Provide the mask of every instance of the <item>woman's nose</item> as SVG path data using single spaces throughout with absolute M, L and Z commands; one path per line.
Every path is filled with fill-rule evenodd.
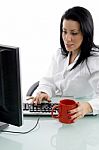
M 70 34 L 66 34 L 65 37 L 65 39 L 67 42 L 72 40 L 72 36 Z

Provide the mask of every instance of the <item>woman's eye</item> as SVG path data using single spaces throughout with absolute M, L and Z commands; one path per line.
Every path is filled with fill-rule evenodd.
M 70 34 L 74 35 L 77 35 L 79 33 L 75 32 Z
M 65 31 L 63 31 L 62 30 L 63 34 L 67 34 L 67 32 Z

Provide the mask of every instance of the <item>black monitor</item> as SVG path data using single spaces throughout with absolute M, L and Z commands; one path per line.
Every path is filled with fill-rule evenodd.
M 21 126 L 22 124 L 22 116 L 21 93 L 20 73 L 20 65 L 19 52 L 19 48 L 17 47 L 8 46 L 0 45 L 0 131 L 8 126 L 9 124 L 17 126 Z

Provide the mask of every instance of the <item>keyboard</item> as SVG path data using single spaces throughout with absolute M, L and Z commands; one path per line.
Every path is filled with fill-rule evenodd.
M 36 104 L 30 104 L 26 102 L 23 102 L 23 115 L 26 116 L 40 116 L 38 115 L 43 116 L 51 116 L 52 107 L 55 105 L 58 105 L 59 103 L 55 101 L 53 102 L 55 103 L 50 102 L 52 103 L 45 102 L 40 104 L 34 105 Z M 58 108 L 56 108 L 53 113 L 54 115 L 58 115 Z M 93 113 L 89 113 L 87 114 L 85 115 L 87 116 L 93 116 Z
M 43 103 L 35 105 L 36 104 L 23 103 L 23 115 L 26 116 L 32 115 L 30 116 L 34 115 L 35 116 L 37 115 L 44 116 L 42 115 L 47 116 L 51 116 L 52 107 L 55 105 L 59 104 L 57 103 Z M 53 114 L 56 115 L 58 114 L 58 108 L 55 109 Z

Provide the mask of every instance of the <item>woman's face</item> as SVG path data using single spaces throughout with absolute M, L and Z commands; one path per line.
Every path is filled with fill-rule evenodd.
M 83 37 L 82 33 L 80 29 L 80 25 L 79 22 L 71 20 L 68 20 L 64 19 L 63 21 L 62 32 L 62 36 L 66 50 L 73 53 L 74 52 L 75 52 L 79 53 L 81 44 L 82 44 L 83 38 Z

